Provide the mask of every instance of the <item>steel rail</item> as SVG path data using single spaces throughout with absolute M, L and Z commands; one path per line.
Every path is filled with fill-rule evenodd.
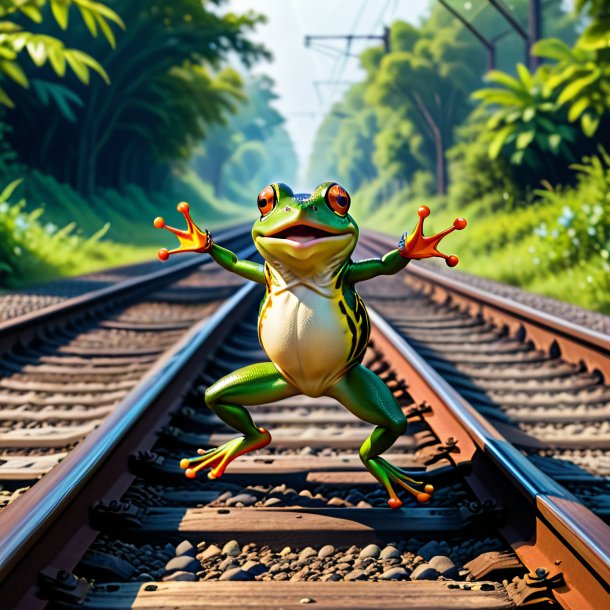
M 0 514 L 0 581 L 6 578 L 25 554 L 46 530 L 70 504 L 139 420 L 177 378 L 186 364 L 192 362 L 223 323 L 248 297 L 257 285 L 248 283 L 227 300 L 216 312 L 193 327 L 146 375 L 108 418 L 73 450 L 68 456 L 16 502 L 6 507 Z
M 610 601 L 610 528 L 564 488 L 531 464 L 524 455 L 502 437 L 494 427 L 487 421 L 447 382 L 376 312 L 369 307 L 368 311 L 373 325 L 373 340 L 384 352 L 390 347 L 410 366 L 405 376 L 412 392 L 412 386 L 418 386 L 413 377 L 419 377 L 435 398 L 428 394 L 425 398 L 433 404 L 433 411 L 445 410 L 454 420 L 471 442 L 492 461 L 501 474 L 535 509 L 536 515 L 559 541 L 559 551 L 555 548 L 549 550 L 520 539 L 509 540 L 517 554 L 532 573 L 543 564 L 550 574 L 562 572 L 570 591 L 555 593 L 564 607 L 579 610 L 590 608 L 602 608 L 601 600 Z M 459 438 L 454 425 L 446 420 L 442 411 L 431 425 L 435 433 L 440 434 L 436 419 L 443 419 L 441 426 Z M 590 575 L 584 595 L 579 592 L 584 571 L 578 569 L 579 561 Z M 537 534 L 540 539 L 548 536 L 538 525 Z M 467 450 L 461 459 L 472 459 L 473 455 Z M 392 358 L 393 366 L 400 366 L 398 358 Z M 460 439 L 460 445 L 468 445 L 468 439 L 465 443 Z
M 456 302 L 499 323 L 508 325 L 514 333 L 523 327 L 529 337 L 542 349 L 550 350 L 557 344 L 564 359 L 575 362 L 582 360 L 589 365 L 590 370 L 599 370 L 606 380 L 610 380 L 610 336 L 585 327 L 515 301 L 465 284 L 444 274 L 425 269 L 418 265 L 409 264 L 408 271 L 411 275 L 425 284 L 434 288 L 435 293 L 434 298 L 440 301 L 449 296 Z M 367 231 L 364 236 L 365 243 L 368 239 L 378 245 L 391 246 L 391 238 L 377 232 Z
M 192 256 L 188 259 L 151 273 L 125 280 L 97 290 L 90 291 L 86 293 L 8 320 L 0 323 L 0 347 L 6 349 L 18 342 L 28 341 L 38 329 L 49 326 L 83 312 L 106 304 L 111 299 L 119 299 L 151 288 L 163 282 L 175 280 L 189 273 L 198 267 L 209 263 L 209 257 Z M 250 226 L 240 225 L 240 226 L 219 232 L 216 240 L 230 240 L 241 237 L 249 232 Z

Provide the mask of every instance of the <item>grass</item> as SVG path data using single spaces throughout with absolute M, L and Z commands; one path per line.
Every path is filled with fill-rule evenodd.
M 107 268 L 155 259 L 157 249 L 162 246 L 174 247 L 176 238 L 165 231 L 161 232 L 153 227 L 152 220 L 162 214 L 169 224 L 181 227 L 184 223 L 182 216 L 174 208 L 182 199 L 190 202 L 192 215 L 201 227 L 208 227 L 213 232 L 221 228 L 241 222 L 256 215 L 256 205 L 250 211 L 229 202 L 214 197 L 210 187 L 202 183 L 192 171 L 177 177 L 167 194 L 149 194 L 135 186 L 129 186 L 121 193 L 110 189 L 100 190 L 88 202 L 72 189 L 49 176 L 19 168 L 24 178 L 17 178 L 6 169 L 0 173 L 0 184 L 8 185 L 0 196 L 0 290 L 15 289 L 63 277 L 84 274 Z

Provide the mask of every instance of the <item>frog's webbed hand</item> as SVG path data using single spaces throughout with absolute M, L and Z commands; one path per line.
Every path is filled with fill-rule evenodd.
M 190 215 L 189 206 L 187 202 L 180 202 L 177 207 L 177 211 L 183 215 L 187 224 L 187 231 L 174 228 L 166 225 L 164 219 L 160 217 L 155 218 L 153 223 L 156 228 L 164 228 L 176 235 L 180 243 L 179 247 L 173 250 L 169 250 L 162 248 L 158 250 L 158 256 L 160 260 L 165 261 L 171 255 L 183 252 L 207 252 L 211 250 L 213 243 L 211 235 L 207 230 L 203 231 L 195 224 Z
M 245 278 L 264 284 L 265 280 L 263 265 L 247 260 L 241 260 L 232 252 L 213 243 L 212 235 L 206 230 L 202 231 L 191 218 L 188 203 L 182 202 L 177 205 L 177 211 L 184 215 L 187 225 L 187 230 L 176 229 L 166 225 L 162 217 L 155 218 L 154 223 L 155 228 L 164 228 L 176 235 L 180 243 L 179 247 L 173 250 L 162 248 L 158 250 L 158 257 L 164 262 L 171 255 L 184 252 L 209 252 L 213 259 L 224 268 Z
M 461 230 L 466 227 L 467 221 L 463 218 L 456 218 L 453 223 L 453 226 L 432 236 L 427 237 L 423 235 L 423 226 L 424 220 L 430 213 L 430 209 L 426 206 L 419 206 L 418 213 L 419 218 L 418 223 L 414 231 L 411 235 L 403 234 L 398 249 L 400 256 L 406 259 L 420 259 L 434 257 L 439 257 L 445 259 L 447 265 L 453 267 L 457 265 L 460 259 L 455 255 L 446 255 L 438 251 L 437 247 L 440 241 L 447 235 L 455 230 Z
M 427 237 L 423 235 L 423 220 L 431 213 L 427 206 L 420 206 L 418 210 L 419 220 L 414 232 L 409 236 L 405 233 L 399 243 L 399 248 L 385 254 L 382 258 L 365 260 L 349 263 L 345 279 L 347 283 L 352 284 L 382 275 L 392 275 L 403 269 L 411 259 L 419 259 L 433 257 L 440 257 L 445 259 L 447 264 L 452 267 L 458 264 L 458 257 L 454 255 L 447 256 L 436 249 L 440 241 L 448 234 L 455 230 L 463 230 L 468 222 L 463 218 L 456 218 L 452 227 L 434 235 Z

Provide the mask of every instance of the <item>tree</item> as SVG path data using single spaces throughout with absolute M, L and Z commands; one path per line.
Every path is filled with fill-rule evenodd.
M 179 0 L 169 3 L 163 0 L 108 0 L 107 4 L 119 10 L 126 27 L 125 34 L 117 38 L 115 49 L 106 49 L 94 39 L 92 44 L 110 79 L 110 84 L 93 80 L 87 89 L 71 78 L 65 81 L 80 102 L 71 106 L 74 121 L 55 107 L 46 113 L 45 133 L 41 143 L 35 127 L 42 110 L 35 100 L 30 100 L 27 112 L 21 112 L 19 106 L 8 117 L 16 132 L 30 134 L 28 138 L 13 137 L 11 141 L 21 160 L 74 185 L 81 194 L 90 195 L 98 186 L 119 187 L 126 182 L 135 182 L 147 187 L 157 187 L 171 175 L 170 161 L 184 161 L 208 132 L 211 124 L 224 121 L 226 113 L 234 110 L 241 95 L 241 80 L 233 70 L 220 71 L 220 62 L 232 50 L 247 64 L 268 54 L 262 47 L 247 40 L 245 33 L 263 19 L 251 12 L 246 15 L 222 14 L 217 10 L 224 0 Z M 77 23 L 66 32 L 68 39 L 77 43 L 88 35 L 85 25 Z
M 201 178 L 212 183 L 216 197 L 227 195 L 238 201 L 247 199 L 251 192 L 258 193 L 264 184 L 274 180 L 291 181 L 296 174 L 297 159 L 293 146 L 283 126 L 284 119 L 272 104 L 277 97 L 273 89 L 273 80 L 265 76 L 253 77 L 245 86 L 245 99 L 239 104 L 230 123 L 214 127 L 206 140 L 202 142 L 202 153 L 194 159 L 193 165 Z
M 419 133 L 428 143 L 433 155 L 438 194 L 444 194 L 446 189 L 446 168 L 445 153 L 452 143 L 452 132 L 455 125 L 464 120 L 468 113 L 467 98 L 478 78 L 478 73 L 468 61 L 469 47 L 459 40 L 456 26 L 437 31 L 432 35 L 404 24 L 397 25 L 392 28 L 401 31 L 393 36 L 393 40 L 400 40 L 404 46 L 393 51 L 383 58 L 375 82 L 369 90 L 368 99 L 374 103 L 400 110 L 416 125 Z
M 49 3 L 52 13 L 58 25 L 63 31 L 68 27 L 70 10 L 73 5 L 77 8 L 92 37 L 96 37 L 99 28 L 109 44 L 114 48 L 115 38 L 110 23 L 125 27 L 118 14 L 105 5 L 91 0 L 1 0 L 0 5 L 0 72 L 3 81 L 8 78 L 21 87 L 30 88 L 30 80 L 22 67 L 24 51 L 28 54 L 30 59 L 37 68 L 41 68 L 48 63 L 57 76 L 64 77 L 67 66 L 83 84 L 88 84 L 90 79 L 90 70 L 97 72 L 105 82 L 109 82 L 108 76 L 101 64 L 90 55 L 75 48 L 67 48 L 59 38 L 26 30 L 18 21 L 22 15 L 37 24 L 43 23 L 43 11 Z M 33 86 L 40 99 L 48 101 L 52 96 L 58 105 L 67 104 L 66 100 L 71 98 L 69 90 L 59 85 L 42 80 L 35 80 Z M 15 104 L 4 88 L 0 85 L 0 103 L 12 108 Z

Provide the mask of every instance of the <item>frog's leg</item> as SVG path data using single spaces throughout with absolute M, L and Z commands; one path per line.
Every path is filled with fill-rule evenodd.
M 425 485 L 423 492 L 417 490 L 411 485 L 422 486 L 423 482 L 412 479 L 410 475 L 419 476 L 394 466 L 379 455 L 391 447 L 399 436 L 406 431 L 407 421 L 392 393 L 378 376 L 362 365 L 352 367 L 329 391 L 328 395 L 338 400 L 349 410 L 362 420 L 377 425 L 373 431 L 360 448 L 360 456 L 366 468 L 384 485 L 390 496 L 388 503 L 391 508 L 398 508 L 403 504 L 395 493 L 393 485 L 398 484 L 414 495 L 419 502 L 428 502 L 434 489 L 431 485 Z
M 249 412 L 242 406 L 269 403 L 298 394 L 299 390 L 286 381 L 270 361 L 247 366 L 223 377 L 205 391 L 205 402 L 223 422 L 241 432 L 243 436 L 234 439 L 217 448 L 206 451 L 200 449 L 198 457 L 181 459 L 180 466 L 184 469 L 187 477 L 194 478 L 199 471 L 205 468 L 212 468 L 207 477 L 214 478 L 221 477 L 229 463 L 239 456 L 263 447 L 272 440 L 268 431 L 255 425 Z

